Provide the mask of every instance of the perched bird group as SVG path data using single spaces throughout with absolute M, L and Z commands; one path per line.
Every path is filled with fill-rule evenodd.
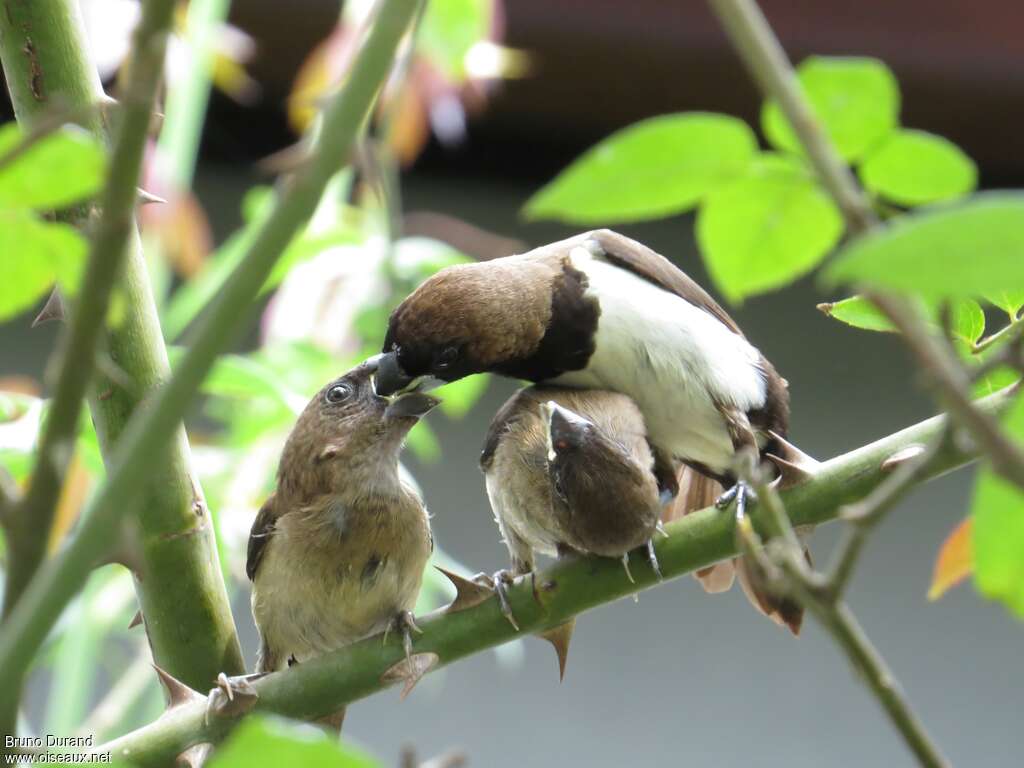
M 301 414 L 281 457 L 276 490 L 257 515 L 250 538 L 247 571 L 253 582 L 253 611 L 261 636 L 260 671 L 271 671 L 394 627 L 411 647 L 412 610 L 432 544 L 424 502 L 399 480 L 398 457 L 405 433 L 438 402 L 423 390 L 476 373 L 491 372 L 534 382 L 511 397 L 492 420 L 481 457 L 488 496 L 512 563 L 489 579 L 507 616 L 515 624 L 505 591 L 512 578 L 533 572 L 536 555 L 581 554 L 620 559 L 631 579 L 628 554 L 638 548 L 660 574 L 653 543 L 663 521 L 717 502 L 742 515 L 751 493 L 736 475 L 736 457 L 745 452 L 759 459 L 783 448 L 790 406 L 786 382 L 709 295 L 668 260 L 639 243 L 609 230 L 587 233 L 519 255 L 443 269 L 418 287 L 390 316 L 383 352 L 322 389 Z M 797 634 L 802 616 L 799 606 L 764 591 L 739 563 L 721 563 L 697 575 L 711 592 L 731 586 L 734 567 L 755 606 Z

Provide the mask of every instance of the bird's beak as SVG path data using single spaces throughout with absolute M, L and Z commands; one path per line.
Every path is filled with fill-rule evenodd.
M 572 411 L 563 407 L 552 401 L 541 404 L 541 414 L 548 426 L 547 433 L 549 450 L 548 455 L 549 461 L 556 459 L 557 451 L 569 446 L 579 446 L 583 440 L 583 430 L 590 423 Z
M 402 394 L 392 398 L 386 407 L 384 414 L 386 419 L 407 418 L 419 419 L 439 404 L 441 400 L 422 392 L 415 391 Z
M 376 365 L 374 385 L 376 394 L 380 396 L 385 397 L 404 391 L 414 384 L 414 379 L 406 374 L 399 364 L 396 352 L 389 352 L 378 355 L 371 359 Z

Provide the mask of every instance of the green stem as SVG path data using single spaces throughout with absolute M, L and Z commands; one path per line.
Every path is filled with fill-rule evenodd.
M 134 218 L 138 181 L 175 8 L 174 0 L 148 0 L 134 37 L 119 104 L 108 180 L 100 204 L 101 214 L 93 235 L 90 265 L 60 351 L 61 371 L 21 520 L 39 543 L 19 548 L 11 563 L 6 602 L 8 612 L 25 589 L 43 555 L 49 520 L 61 485 L 64 458 L 76 432 L 82 394 L 87 388 L 94 422 L 108 470 L 112 470 L 124 427 L 143 403 L 169 376 L 168 362 Z M 195 686 L 208 686 L 220 670 L 243 671 L 244 664 L 217 558 L 205 503 L 192 470 L 187 438 L 180 423 L 167 427 L 174 440 L 163 461 L 153 461 L 138 476 L 146 491 L 145 503 L 139 506 L 136 590 L 156 663 Z M 86 53 L 84 28 L 73 0 L 42 0 L 30 3 L 9 1 L 0 15 L 0 50 L 19 121 L 33 126 L 54 109 L 83 109 L 93 118 L 90 127 L 101 136 L 104 128 L 96 106 L 106 99 L 95 70 Z M 115 380 L 95 370 L 97 339 L 103 331 L 110 296 L 119 275 L 125 310 L 121 323 L 106 333 L 105 351 L 120 374 Z M 108 545 L 119 537 L 113 522 L 103 533 Z M 3 640 L 16 630 L 12 613 Z M 86 577 L 84 571 L 73 587 L 79 588 Z M 24 670 L 28 661 L 10 668 Z
M 166 106 L 166 114 L 159 142 L 161 170 L 178 190 L 187 190 L 191 188 L 198 155 L 201 135 L 211 89 L 215 37 L 218 26 L 226 20 L 230 6 L 230 0 L 192 0 L 188 6 L 184 41 L 188 48 L 187 63 L 180 79 L 169 89 Z
M 4 690 L 28 664 L 69 599 L 78 590 L 99 556 L 110 549 L 110 532 L 117 529 L 124 512 L 138 502 L 154 466 L 162 466 L 170 438 L 218 354 L 241 330 L 264 282 L 281 253 L 312 212 L 329 179 L 348 159 L 354 142 L 387 75 L 395 51 L 415 10 L 416 0 L 382 0 L 375 24 L 358 54 L 343 90 L 334 96 L 325 111 L 321 136 L 309 161 L 282 186 L 284 190 L 242 260 L 202 320 L 192 344 L 172 376 L 131 419 L 117 443 L 106 481 L 90 502 L 78 532 L 61 556 L 48 562 L 34 578 L 0 634 L 0 690 Z M 172 628 L 183 642 L 205 642 L 195 636 L 195 626 L 184 624 Z M 163 563 L 167 568 L 187 566 L 188 561 L 180 558 Z M 204 689 L 210 686 L 209 677 L 193 687 Z
M 755 0 L 708 0 L 751 75 L 766 96 L 776 100 L 800 141 L 822 182 L 842 212 L 850 234 L 862 235 L 879 221 L 861 192 L 849 168 L 833 147 L 828 137 L 814 116 L 809 104 L 803 95 L 799 81 L 784 51 Z
M 512 607 L 522 631 L 518 634 L 505 619 L 494 599 L 455 613 L 436 612 L 417 621 L 424 633 L 415 637 L 414 654 L 437 654 L 436 668 L 491 647 L 557 625 L 586 610 L 658 584 L 647 560 L 637 557 L 631 562 L 632 583 L 617 560 L 598 558 L 565 558 L 535 576 L 540 599 L 535 599 L 529 579 L 519 579 L 509 592 Z M 317 718 L 386 687 L 381 675 L 405 657 L 398 637 L 385 645 L 375 636 L 254 682 L 259 697 L 255 709 L 303 719 Z M 940 415 L 819 465 L 810 481 L 781 493 L 793 526 L 815 525 L 835 519 L 841 507 L 865 497 L 887 477 L 884 461 L 912 446 L 926 444 L 946 428 L 946 417 Z M 154 722 L 100 748 L 143 764 L 167 763 L 190 744 L 221 739 L 235 722 L 229 717 L 206 716 L 206 702 L 176 707 Z M 665 578 L 676 577 L 738 554 L 734 516 L 711 507 L 691 514 L 668 526 L 669 536 L 656 542 L 656 555 Z M 949 440 L 931 459 L 917 481 L 924 482 L 972 461 L 977 454 Z M 979 402 L 979 407 L 991 413 L 1002 412 L 1012 400 L 1012 392 L 1002 391 Z

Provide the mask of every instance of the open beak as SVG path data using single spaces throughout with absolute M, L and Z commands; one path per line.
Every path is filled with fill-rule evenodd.
M 413 378 L 407 375 L 400 365 L 396 353 L 388 352 L 376 356 L 372 359 L 376 365 L 376 369 L 374 383 L 375 391 L 378 396 L 386 397 L 409 389 L 416 382 Z
M 384 411 L 385 419 L 399 419 L 410 418 L 419 419 L 440 403 L 440 399 L 418 391 L 412 391 L 391 398 Z

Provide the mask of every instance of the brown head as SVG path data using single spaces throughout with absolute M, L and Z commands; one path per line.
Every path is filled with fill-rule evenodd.
M 377 378 L 378 393 L 389 394 L 415 386 L 425 380 L 453 381 L 475 373 L 491 371 L 538 381 L 555 375 L 569 366 L 582 368 L 592 350 L 590 335 L 596 327 L 597 307 L 583 297 L 586 280 L 562 257 L 537 258 L 514 256 L 482 263 L 459 265 L 443 269 L 421 285 L 395 309 L 390 318 Z M 550 359 L 554 356 L 574 356 L 571 361 Z
M 660 514 L 659 488 L 652 470 L 653 458 L 644 440 L 628 436 L 608 434 L 592 422 L 550 400 L 541 407 L 549 438 L 548 469 L 554 495 L 563 501 L 569 513 L 567 522 L 581 549 L 595 554 L 617 557 L 649 540 L 654 533 Z
M 384 482 L 397 482 L 398 457 L 405 437 L 413 425 L 440 401 L 418 391 L 391 398 L 381 397 L 374 392 L 373 379 L 377 369 L 376 361 L 368 361 L 327 384 L 311 399 L 296 422 L 283 450 L 278 471 L 278 492 L 296 499 L 307 498 L 323 493 L 336 493 L 373 487 Z

